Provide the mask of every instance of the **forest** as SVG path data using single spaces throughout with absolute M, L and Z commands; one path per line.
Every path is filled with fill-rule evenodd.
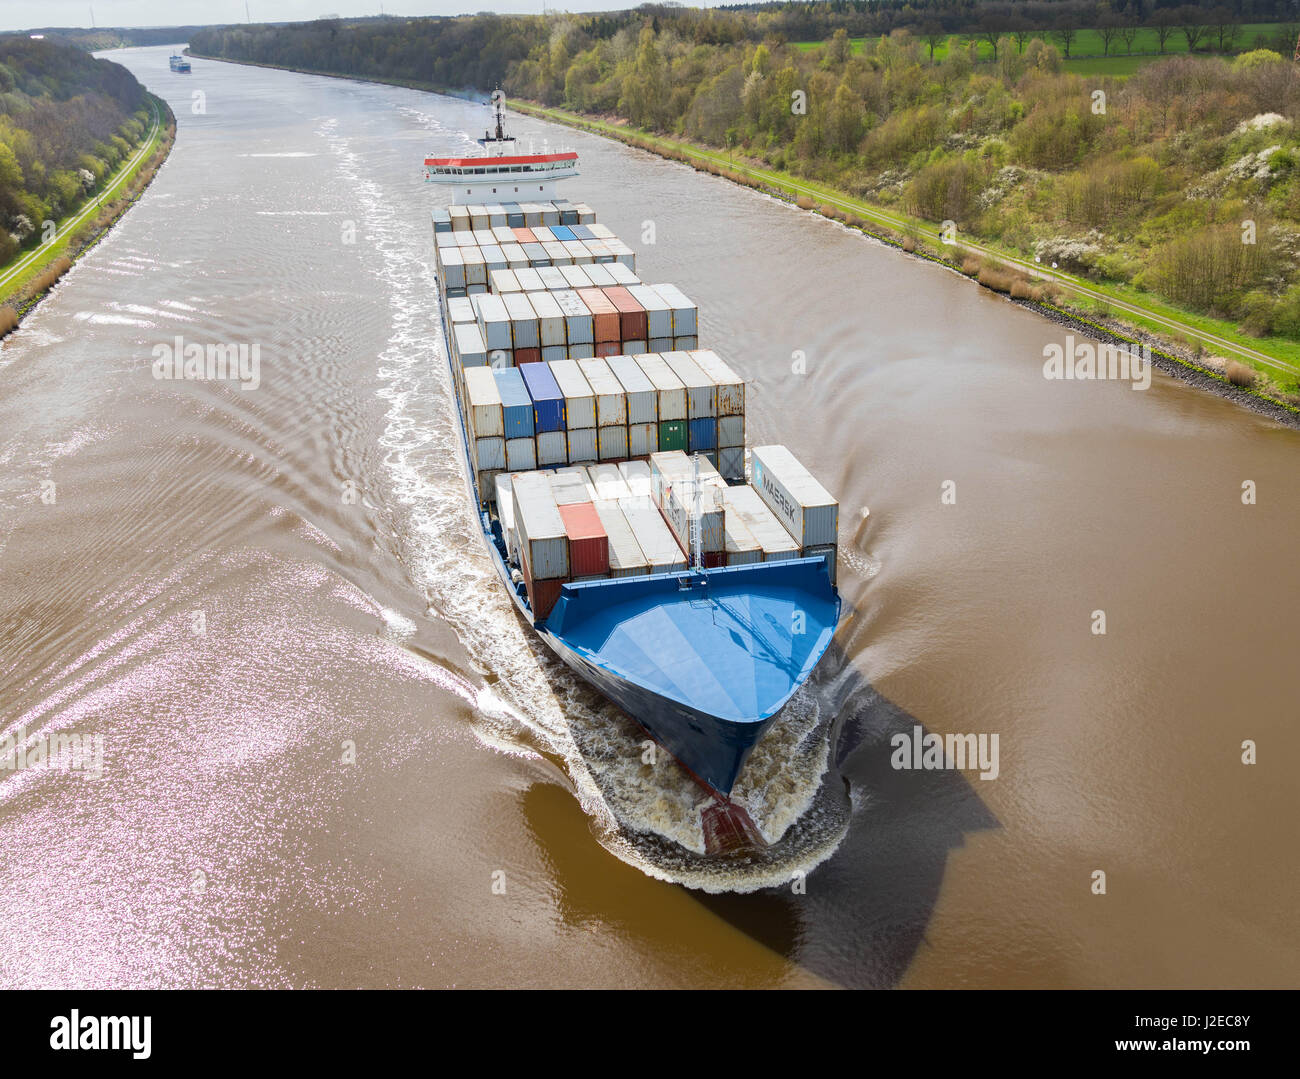
M 0 38 L 0 222 L 0 266 L 11 260 L 22 249 L 40 243 L 45 221 L 57 221 L 84 203 L 99 183 L 127 157 L 149 129 L 145 90 L 121 65 L 98 59 L 71 45 L 7 35 Z
M 1295 27 L 1273 23 L 1253 34 L 1250 21 L 1286 17 L 1284 5 L 1245 2 L 1201 7 L 1080 3 L 913 3 L 900 5 L 844 3 L 705 10 L 651 5 L 620 13 L 312 23 L 279 27 L 234 27 L 201 31 L 192 44 L 197 53 L 444 88 L 504 88 L 513 95 L 693 140 L 935 222 L 953 221 L 964 233 L 1095 279 L 1148 291 L 1189 310 L 1233 321 L 1243 333 L 1300 338 L 1300 83 L 1290 57 Z M 1181 55 L 1155 56 L 1127 76 L 1072 71 L 1068 52 L 1084 30 L 1097 34 L 1113 24 L 1117 31 L 1130 25 L 1149 30 L 1161 54 L 1182 43 Z

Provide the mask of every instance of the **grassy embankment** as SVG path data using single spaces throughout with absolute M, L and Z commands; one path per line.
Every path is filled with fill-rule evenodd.
M 538 117 L 613 138 L 741 183 L 783 195 L 803 206 L 920 255 L 959 270 L 990 288 L 1096 327 L 1111 337 L 1154 340 L 1166 358 L 1206 378 L 1229 385 L 1300 416 L 1300 402 L 1290 390 L 1300 373 L 1300 343 L 1275 337 L 1263 342 L 1240 333 L 1233 323 L 1179 308 L 1132 287 L 1095 282 L 1037 264 L 1014 253 L 965 238 L 945 245 L 935 225 L 892 209 L 887 210 L 816 182 L 696 145 L 679 138 L 652 134 L 623 123 L 616 123 L 534 103 L 512 100 L 510 106 Z M 1135 336 L 1124 332 L 1127 328 L 1141 332 Z
M 103 184 L 97 196 L 60 221 L 52 238 L 32 251 L 23 252 L 0 269 L 0 337 L 9 332 L 76 261 L 100 239 L 143 192 L 166 157 L 174 140 L 175 126 L 168 107 L 162 100 L 150 95 L 151 124 L 148 132 L 110 179 Z

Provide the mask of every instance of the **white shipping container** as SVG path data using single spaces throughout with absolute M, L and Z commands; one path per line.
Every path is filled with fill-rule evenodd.
M 514 472 L 531 470 L 537 468 L 536 445 L 533 437 L 507 439 L 505 443 L 506 457 L 506 465 L 509 471 Z
M 513 346 L 509 313 L 502 298 L 488 293 L 475 295 L 472 300 L 478 317 L 478 325 L 488 351 L 503 350 L 511 350 Z
M 619 463 L 618 467 L 621 475 L 627 485 L 632 496 L 650 498 L 652 493 L 651 474 L 648 463 L 644 461 L 627 461 Z
M 568 459 L 567 437 L 565 431 L 549 431 L 536 434 L 536 450 L 538 467 L 550 467 L 566 464 Z
M 587 471 L 590 481 L 598 499 L 617 499 L 631 496 L 631 492 L 623 478 L 618 466 L 613 464 L 597 464 L 588 466 Z
M 494 478 L 495 498 L 498 516 L 506 543 L 509 561 L 517 564 L 519 560 L 519 547 L 517 530 L 515 524 L 512 479 L 510 473 L 501 473 Z
M 687 352 L 674 351 L 661 355 L 664 361 L 685 385 L 687 391 L 688 419 L 710 418 L 716 416 L 716 398 L 713 380 L 696 365 Z
M 543 361 L 550 363 L 561 361 L 568 358 L 568 350 L 566 345 L 542 345 L 541 356 Z
M 717 445 L 719 449 L 744 446 L 745 422 L 743 415 L 728 415 L 719 417 L 717 421 Z
M 582 343 L 580 344 L 570 343 L 568 347 L 568 358 L 578 360 L 591 358 L 595 355 L 594 344 L 590 343 Z
M 571 428 L 567 431 L 570 463 L 594 462 L 598 459 L 597 446 L 597 429 L 593 427 L 575 429 Z
M 604 240 L 617 238 L 615 234 L 609 226 L 602 223 L 593 223 L 589 226 L 592 234 L 597 238 Z
M 583 242 L 574 240 L 560 241 L 575 264 L 592 264 L 595 260 Z
M 568 288 L 576 289 L 592 287 L 593 283 L 583 267 L 575 264 L 556 267 L 563 276 Z
M 669 337 L 664 338 L 651 338 L 647 343 L 647 351 L 653 353 L 660 353 L 672 351 L 676 349 L 675 339 Z
M 593 287 L 613 287 L 619 284 L 604 264 L 589 263 L 581 267 L 590 281 Z
M 835 544 L 838 538 L 838 503 L 784 445 L 768 445 L 751 450 L 752 466 L 752 484 L 801 548 Z
M 563 347 L 566 342 L 566 332 L 563 312 L 553 296 L 545 292 L 531 292 L 526 294 L 538 320 L 539 339 L 543 349 L 550 347 Z M 521 274 L 529 271 L 520 271 Z
M 490 368 L 483 366 L 465 368 L 464 375 L 465 394 L 467 402 L 470 433 L 474 438 L 504 437 L 504 421 L 502 401 L 496 381 Z
M 714 382 L 715 390 L 716 413 L 719 417 L 730 416 L 743 416 L 745 411 L 744 390 L 744 381 L 718 355 L 714 350 L 694 350 L 689 353 L 691 358 L 702 371 Z M 743 441 L 735 443 L 719 443 L 725 445 L 742 445 Z
M 582 343 L 590 344 L 594 342 L 594 324 L 592 314 L 575 291 L 570 288 L 554 291 L 553 296 L 565 314 L 567 340 L 570 346 Z
M 760 546 L 765 562 L 799 557 L 799 547 L 753 487 L 747 485 L 726 488 L 722 493 L 729 521 L 734 515 L 742 520 Z
M 485 366 L 488 362 L 487 353 L 481 333 L 476 322 L 454 323 L 452 333 L 452 339 L 456 353 L 463 368 Z
M 569 575 L 569 558 L 567 533 L 552 492 L 550 478 L 541 473 L 532 472 L 516 475 L 513 480 L 514 517 L 523 559 L 534 579 L 567 579 Z
M 553 265 L 561 267 L 573 264 L 573 258 L 560 242 L 553 241 L 540 244 Z
M 657 393 L 657 412 L 659 422 L 687 419 L 687 403 L 685 386 L 659 354 L 649 353 L 633 357 L 643 372 L 655 388 Z
M 634 496 L 619 501 L 619 505 L 640 548 L 645 556 L 651 573 L 677 572 L 686 570 L 688 564 L 684 554 L 654 503 L 648 498 Z
M 550 478 L 552 494 L 558 506 L 589 502 L 592 498 L 592 492 L 588 485 L 585 472 L 576 469 L 566 468 L 555 472 Z
M 614 278 L 617 285 L 626 286 L 641 284 L 641 280 L 632 268 L 620 262 L 599 264 Z
M 530 261 L 522 245 L 515 243 L 501 245 L 501 250 L 505 258 L 508 269 L 516 270 L 530 267 Z
M 481 437 L 474 440 L 476 470 L 500 470 L 506 468 L 505 439 L 498 437 Z
M 508 244 L 512 244 L 516 242 L 516 238 L 512 230 L 504 224 L 504 211 L 500 215 L 502 221 L 499 223 L 494 223 L 491 228 L 492 235 L 495 242 L 503 247 Z
M 443 251 L 440 259 L 442 281 L 447 288 L 464 288 L 467 283 L 465 262 L 463 251 L 457 247 Z
M 658 451 L 658 423 L 646 423 L 644 424 L 629 424 L 628 429 L 628 456 L 633 457 L 646 457 Z
M 694 334 L 689 336 L 675 336 L 673 340 L 673 351 L 684 351 L 689 352 L 697 349 L 698 339 Z
M 525 267 L 513 271 L 521 289 L 529 293 L 546 290 L 544 285 L 539 270 L 528 268 L 525 260 Z
M 578 361 L 569 359 L 550 362 L 549 367 L 560 391 L 565 396 L 565 421 L 567 429 L 596 428 L 596 401 L 594 393 L 582 372 Z
M 627 424 L 654 424 L 658 423 L 657 390 L 631 355 L 610 356 L 607 361 L 609 367 L 626 392 Z
M 473 324 L 477 321 L 472 302 L 468 297 L 448 298 L 447 305 L 448 320 L 453 324 L 469 323 Z
M 511 322 L 513 348 L 540 348 L 539 331 L 537 315 L 527 295 L 521 292 L 512 292 L 502 297 Z
M 607 361 L 600 357 L 578 360 L 580 368 L 596 397 L 597 413 L 597 427 L 627 426 L 627 409 L 626 394 L 621 383 L 611 370 Z M 626 433 L 623 437 L 624 452 L 620 456 L 626 456 Z M 602 459 L 606 456 L 602 449 Z
M 544 266 L 534 270 L 546 290 L 555 291 L 562 290 L 569 287 L 560 267 Z
M 476 223 L 473 229 L 474 242 L 480 247 L 497 245 L 496 238 L 487 225 L 485 215 L 483 215 L 484 219 L 481 225 Z
M 698 512 L 701 552 L 723 552 L 725 517 L 721 491 L 705 481 L 702 472 L 698 485 L 695 478 L 695 468 L 683 451 L 658 452 L 650 457 L 653 498 L 683 549 L 689 552 L 691 545 L 691 520 Z
M 447 208 L 454 230 L 467 229 L 471 227 L 469 212 L 467 207 L 463 205 L 452 205 Z
M 608 539 L 610 577 L 625 577 L 649 574 L 649 565 L 621 508 L 618 501 L 602 499 L 593 503 Z
M 623 425 L 600 427 L 598 433 L 598 456 L 600 461 L 616 461 L 627 457 L 627 427 Z
M 724 528 L 725 564 L 729 566 L 756 563 L 764 560 L 764 551 L 741 515 L 734 512 L 728 507 L 725 511 Z
M 743 446 L 725 447 L 718 450 L 719 463 L 718 468 L 721 475 L 726 479 L 732 481 L 743 481 L 745 477 L 745 450 Z
M 698 335 L 698 307 L 673 284 L 654 284 L 650 286 L 670 305 L 673 315 L 673 336 Z
M 537 241 L 542 243 L 555 242 L 556 238 L 552 232 L 549 226 L 540 226 L 532 228 L 532 231 Z
M 652 339 L 673 337 L 673 316 L 671 307 L 652 287 L 645 285 L 628 285 L 628 291 L 647 312 L 648 335 Z

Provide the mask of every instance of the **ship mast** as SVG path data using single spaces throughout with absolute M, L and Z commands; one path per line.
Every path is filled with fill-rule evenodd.
M 694 467 L 693 504 L 690 522 L 690 539 L 692 550 L 693 569 L 698 571 L 702 569 L 701 543 L 701 521 L 699 454 L 695 453 L 692 458 Z

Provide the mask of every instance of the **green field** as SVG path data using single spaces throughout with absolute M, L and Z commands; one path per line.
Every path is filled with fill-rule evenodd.
M 1162 58 L 1155 28 L 1143 27 L 1138 30 L 1129 55 L 1129 46 L 1117 36 L 1112 40 L 1109 55 L 1105 55 L 1101 34 L 1095 29 L 1080 29 L 1071 45 L 1071 59 L 1067 61 L 1067 70 L 1082 74 L 1128 75 L 1142 65 Z M 1273 23 L 1241 24 L 1231 43 L 1231 51 L 1238 52 L 1267 46 L 1278 31 L 1293 24 Z M 1183 34 L 1176 28 L 1165 42 L 1164 56 L 1188 53 L 1187 43 Z M 934 49 L 935 62 L 945 59 L 954 41 L 960 48 L 976 38 L 971 35 L 954 35 Z M 977 44 L 981 60 L 992 61 L 994 52 L 989 42 L 980 40 Z M 1064 51 L 1050 31 L 1036 31 L 1032 34 Z M 795 43 L 796 48 L 806 51 L 821 48 L 825 42 L 806 41 Z M 1198 51 L 1205 51 L 1215 45 L 1213 33 L 1208 33 L 1198 45 Z M 866 38 L 853 38 L 851 42 L 854 53 L 861 53 Z M 929 57 L 928 45 L 921 41 L 922 57 Z

